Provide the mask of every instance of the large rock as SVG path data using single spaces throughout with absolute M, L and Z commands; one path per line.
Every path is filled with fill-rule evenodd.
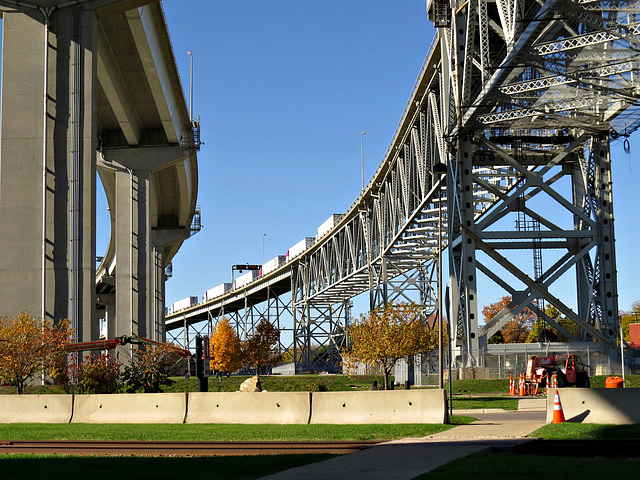
M 249 378 L 243 382 L 240 386 L 240 392 L 261 392 L 262 390 L 260 379 L 258 375 L 256 375 L 250 378 Z

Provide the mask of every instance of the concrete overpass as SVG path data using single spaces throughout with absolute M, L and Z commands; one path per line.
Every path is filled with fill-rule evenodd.
M 107 317 L 109 337 L 134 334 L 162 341 L 164 334 L 164 269 L 189 234 L 196 207 L 198 177 L 196 152 L 199 147 L 199 122 L 193 121 L 187 108 L 161 4 L 157 1 L 131 0 L 79 0 L 66 2 L 1 0 L 0 5 L 3 20 L 2 113 L 0 177 L 0 313 L 13 315 L 23 310 L 51 320 L 71 318 L 79 342 L 99 337 L 98 318 Z M 101 178 L 108 201 L 111 220 L 111 242 L 96 270 L 96 170 Z

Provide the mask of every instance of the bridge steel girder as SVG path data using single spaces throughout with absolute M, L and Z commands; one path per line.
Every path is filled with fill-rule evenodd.
M 426 316 L 440 307 L 443 298 L 437 298 L 438 256 L 446 247 L 448 256 L 452 337 L 457 365 L 468 367 L 477 365 L 486 340 L 525 307 L 538 311 L 545 321 L 576 340 L 589 340 L 612 355 L 618 318 L 609 142 L 620 133 L 640 127 L 638 71 L 640 56 L 636 47 L 640 40 L 636 19 L 640 4 L 638 0 L 581 2 L 570 0 L 502 0 L 498 2 L 429 0 L 428 13 L 437 23 L 438 35 L 426 59 L 403 116 L 385 158 L 365 189 L 333 228 L 300 255 L 281 268 L 290 274 L 295 348 L 302 358 L 300 366 L 313 364 L 311 342 L 320 343 L 348 328 L 348 313 L 336 321 L 331 309 L 348 303 L 352 297 L 368 291 L 371 309 L 401 298 L 415 298 L 423 304 Z M 513 296 L 510 307 L 480 327 L 477 307 L 482 275 Z M 577 337 L 536 307 L 535 298 L 552 305 L 579 328 Z M 540 264 L 541 275 L 529 274 L 530 261 L 538 251 L 557 254 L 552 265 Z M 549 288 L 573 274 L 575 287 L 564 288 L 558 297 Z M 519 216 L 537 225 L 537 230 L 516 229 L 510 221 Z M 437 162 L 448 165 L 446 179 L 435 177 L 432 169 Z M 260 279 L 245 288 L 257 290 L 270 279 Z M 194 318 L 205 307 L 192 308 Z M 439 244 L 438 231 L 447 232 Z
M 611 170 L 610 139 L 634 131 L 640 125 L 639 104 L 638 50 L 639 32 L 637 25 L 640 2 L 575 2 L 568 0 L 552 0 L 538 3 L 524 0 L 453 2 L 434 0 L 428 2 L 429 16 L 439 22 L 438 33 L 442 59 L 439 94 L 448 154 L 447 204 L 452 328 L 457 364 L 470 367 L 478 365 L 478 355 L 485 342 L 525 307 L 575 341 L 593 341 L 605 353 L 615 358 L 618 319 Z M 483 275 L 513 297 L 510 305 L 480 328 L 477 301 L 479 274 Z M 568 331 L 554 318 L 549 318 L 535 300 L 554 306 L 578 327 L 578 336 Z M 569 279 L 573 272 L 575 288 L 565 286 L 557 296 L 550 292 L 560 278 Z M 542 265 L 542 251 L 556 255 L 553 265 Z M 528 258 L 538 262 L 539 274 L 531 274 Z M 535 230 L 519 227 L 517 221 L 535 225 Z

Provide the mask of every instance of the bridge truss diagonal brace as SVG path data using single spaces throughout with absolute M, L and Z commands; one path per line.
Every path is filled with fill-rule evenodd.
M 437 257 L 426 260 L 416 260 L 409 257 L 397 257 L 390 255 L 382 258 L 380 262 L 373 266 L 371 279 L 373 288 L 370 298 L 370 309 L 383 308 L 392 303 L 414 303 L 422 307 L 422 313 L 424 320 L 433 319 L 438 307 L 438 266 Z
M 293 347 L 293 351 L 296 373 L 311 372 L 341 372 L 341 353 L 347 345 L 347 339 L 346 332 L 350 323 L 352 303 L 348 300 L 337 303 L 322 303 L 311 299 L 308 293 L 309 283 L 309 267 L 301 259 L 297 271 L 292 274 Z
M 608 138 L 604 136 L 584 136 L 570 142 L 566 147 L 551 149 L 541 158 L 537 148 L 502 150 L 481 136 L 474 145 L 478 148 L 488 148 L 495 154 L 496 164 L 503 162 L 517 173 L 506 192 L 496 196 L 486 209 L 477 209 L 478 205 L 486 203 L 486 196 L 480 201 L 468 192 L 487 191 L 477 180 L 482 176 L 475 175 L 467 181 L 464 174 L 475 167 L 465 162 L 465 151 L 471 150 L 462 136 L 458 142 L 457 163 L 451 169 L 450 200 L 450 272 L 452 287 L 452 322 L 454 329 L 453 339 L 461 349 L 470 348 L 465 341 L 475 332 L 482 344 L 527 306 L 569 338 L 582 341 L 596 340 L 605 349 L 614 349 L 618 322 L 610 156 Z M 468 296 L 473 296 L 477 269 L 512 296 L 511 304 L 480 328 L 470 320 L 477 319 L 477 310 L 466 309 Z M 543 249 L 564 250 L 564 254 L 535 279 L 497 250 L 534 251 L 536 238 Z M 496 226 L 516 213 L 537 219 L 542 229 L 534 232 L 495 230 Z M 534 302 L 543 298 L 579 327 L 580 334 L 576 337 L 550 318 Z M 564 288 L 560 297 L 550 293 L 550 286 L 573 270 L 576 276 L 577 292 Z M 524 289 L 517 288 L 498 272 L 480 262 L 476 256 L 481 251 L 506 273 L 524 285 Z M 562 214 L 572 220 L 568 225 L 550 220 L 538 212 L 542 206 L 544 213 Z M 578 313 L 568 305 L 574 292 L 577 299 Z M 541 192 L 546 194 L 540 204 L 532 203 Z M 567 200 L 567 182 L 559 183 L 562 178 L 572 181 Z M 549 202 L 561 208 L 549 208 Z M 555 189 L 555 182 L 565 190 Z

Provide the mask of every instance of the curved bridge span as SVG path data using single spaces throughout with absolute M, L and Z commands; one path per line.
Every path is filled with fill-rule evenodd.
M 574 342 L 587 342 L 615 356 L 618 315 L 610 141 L 635 131 L 639 124 L 638 100 L 640 93 L 638 53 L 640 1 L 511 0 L 454 2 L 433 0 L 428 3 L 428 14 L 438 31 L 389 150 L 371 181 L 349 210 L 307 248 L 278 269 L 250 283 L 167 316 L 166 328 L 174 334 L 181 328 L 188 343 L 188 327 L 206 319 L 208 330 L 223 314 L 233 319 L 242 335 L 248 335 L 258 318 L 265 317 L 292 333 L 292 352 L 300 370 L 335 369 L 349 320 L 349 300 L 368 290 L 371 307 L 408 299 L 423 304 L 426 318 L 443 309 L 443 285 L 448 282 L 452 341 L 457 365 L 475 367 L 488 339 L 526 307 L 534 311 L 542 325 L 556 329 Z M 480 327 L 477 297 L 480 280 L 492 282 L 512 297 L 509 306 Z M 544 310 L 551 305 L 576 328 L 567 328 Z M 449 278 L 439 280 L 439 255 L 445 251 Z M 556 288 L 561 278 L 573 286 Z M 553 255 L 553 262 L 544 262 L 544 253 Z

